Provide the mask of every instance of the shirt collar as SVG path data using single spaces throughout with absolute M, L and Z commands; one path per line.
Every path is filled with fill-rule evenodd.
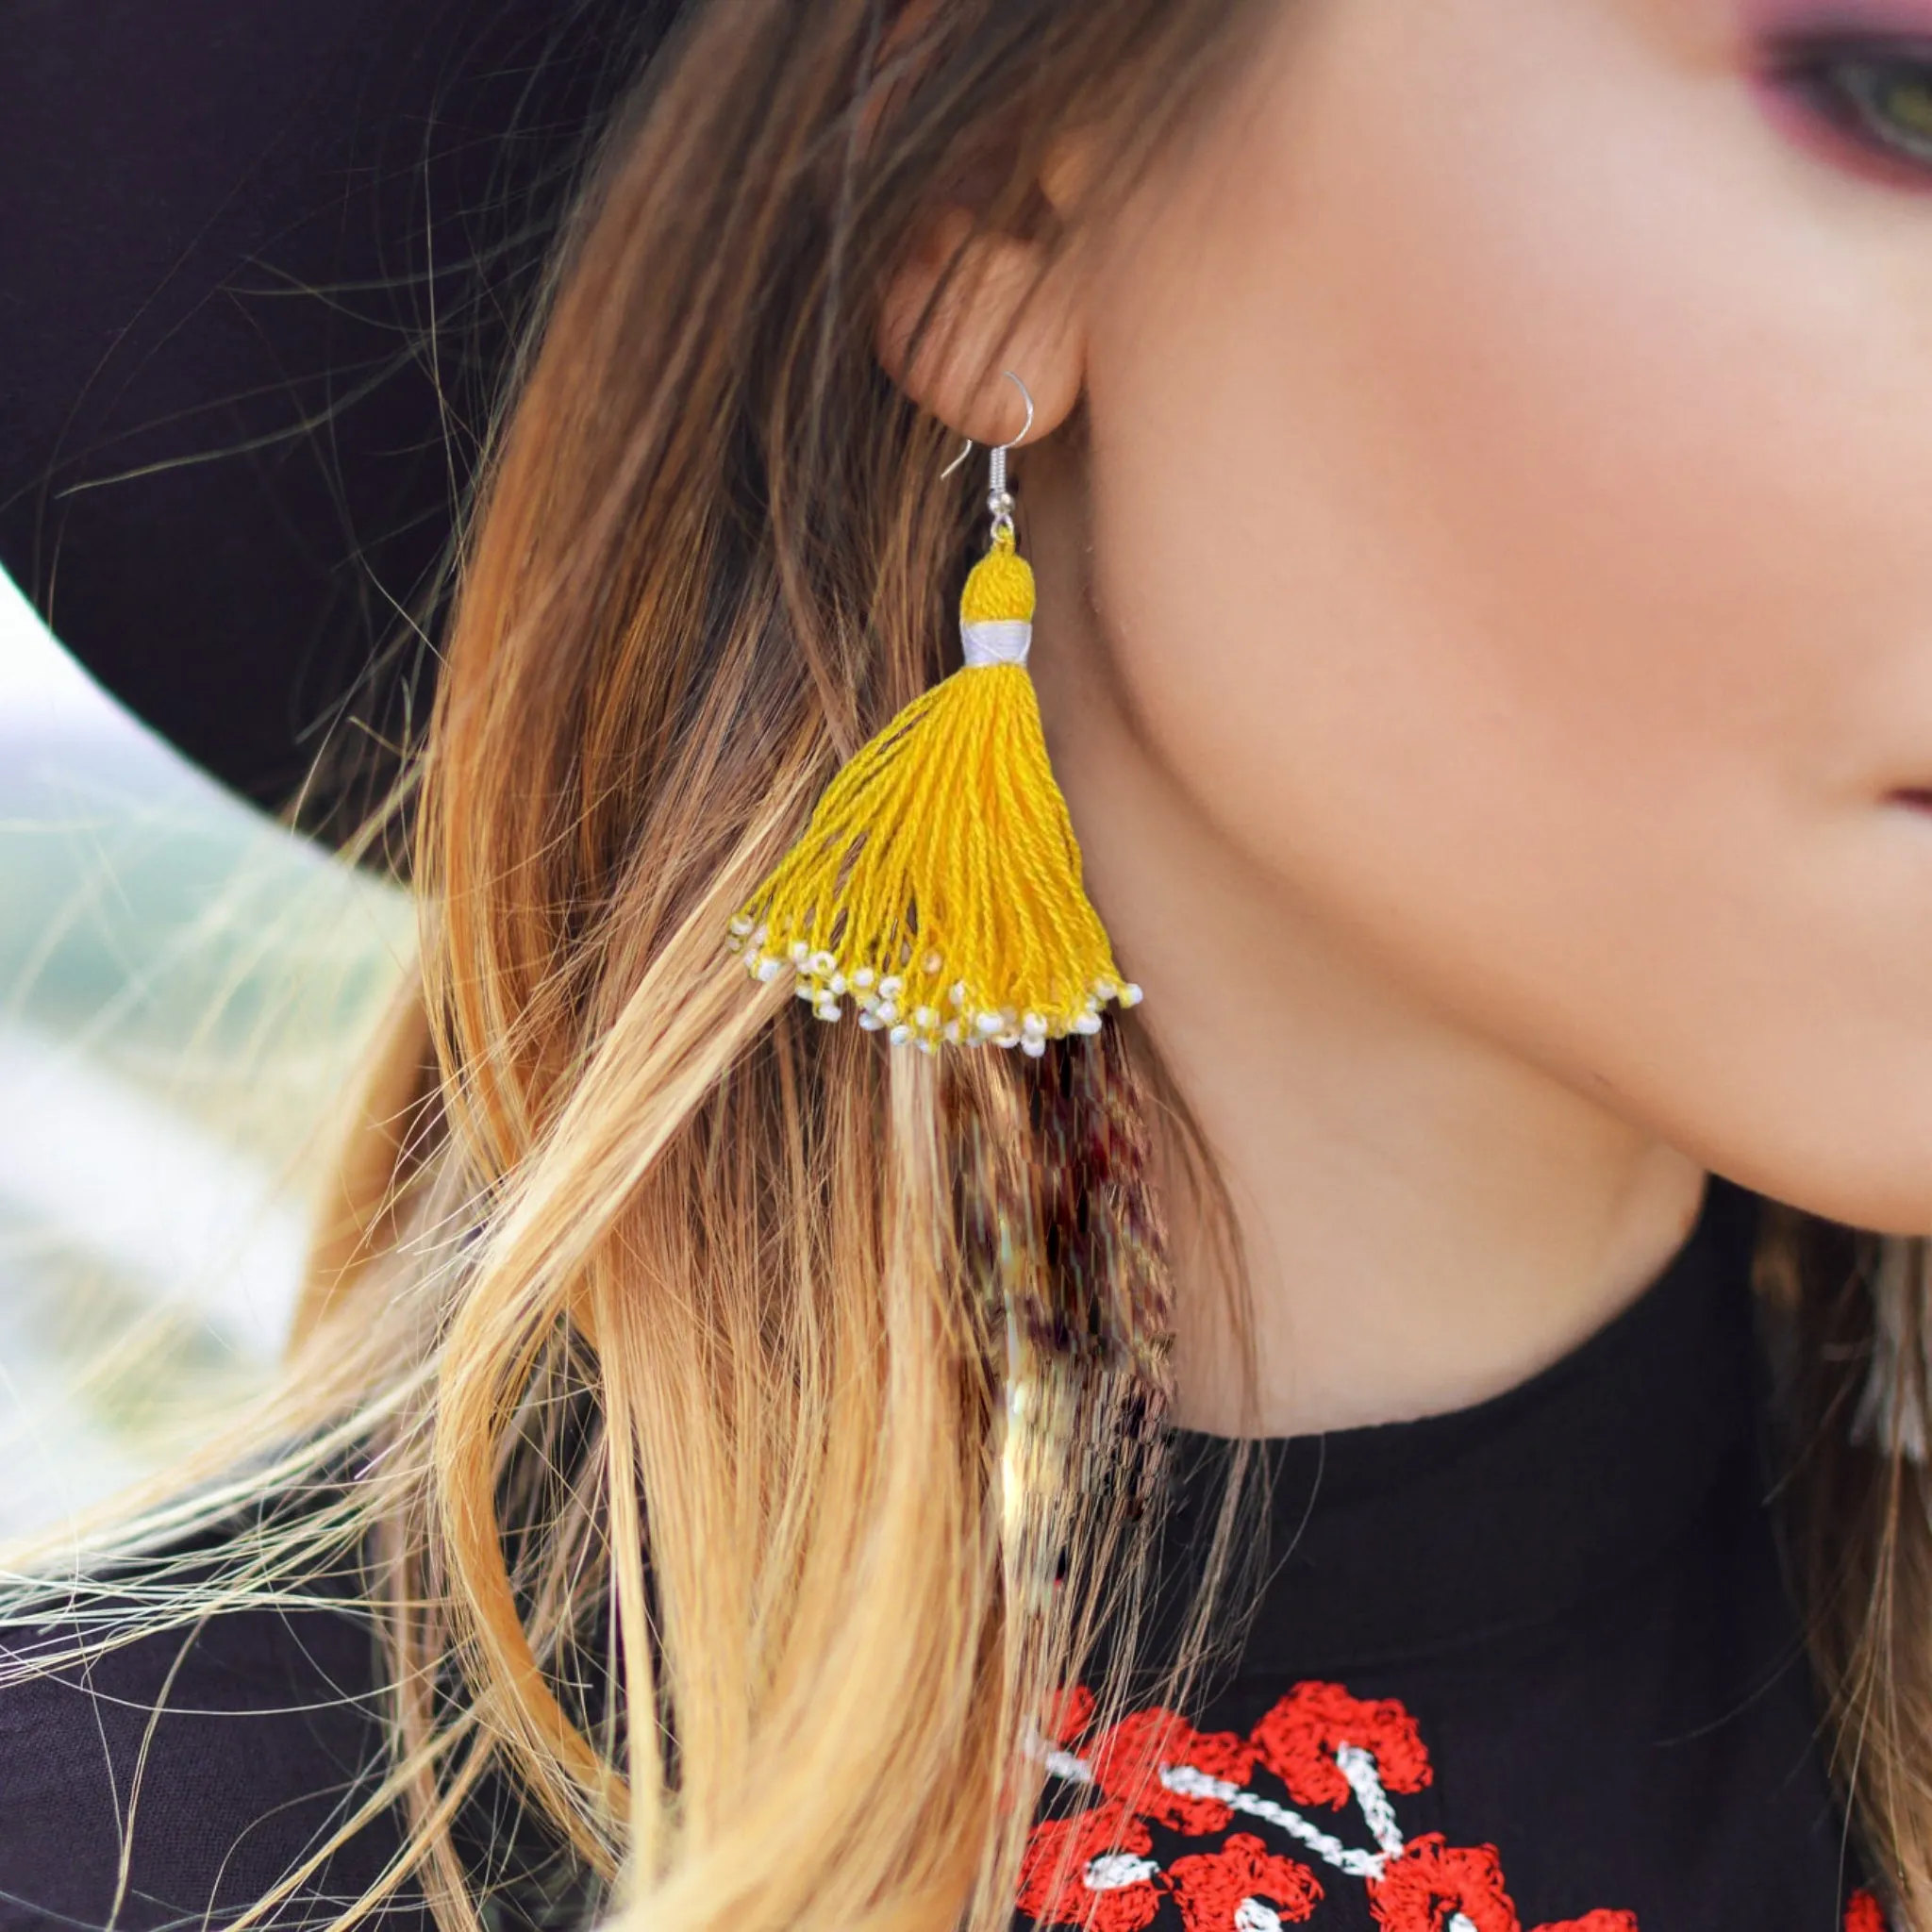
M 1233 1600 L 1252 1605 L 1244 1667 L 1308 1674 L 1467 1647 L 1555 1619 L 1661 1559 L 1727 1484 L 1751 1507 L 1759 1503 L 1750 1265 L 1757 1211 L 1754 1196 L 1715 1182 L 1695 1230 L 1664 1273 L 1631 1307 L 1568 1357 L 1517 1388 L 1474 1407 L 1425 1420 L 1259 1442 L 1242 1498 Z M 1191 1593 L 1227 1481 L 1234 1445 L 1223 1440 L 1176 1431 L 1158 1622 Z

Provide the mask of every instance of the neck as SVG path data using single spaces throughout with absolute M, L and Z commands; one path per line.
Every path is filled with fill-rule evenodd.
M 1089 881 L 1124 965 L 1148 990 L 1142 1017 L 1227 1192 L 1245 1292 L 1220 1293 L 1213 1222 L 1185 1188 L 1172 1190 L 1179 1292 L 1178 1420 L 1212 1433 L 1298 1434 L 1441 1413 L 1506 1391 L 1568 1352 L 1628 1305 L 1667 1263 L 1695 1220 L 1706 1178 L 1695 1164 L 1535 1064 L 1430 1006 L 1299 901 L 1290 882 L 1257 872 L 1159 758 L 1119 699 L 1099 625 L 1078 591 L 1079 544 L 1054 541 L 1050 517 L 1034 523 L 1042 588 L 1037 668 L 1057 769 L 1082 837 Z

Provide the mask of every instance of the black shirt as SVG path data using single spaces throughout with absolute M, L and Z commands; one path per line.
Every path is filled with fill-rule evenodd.
M 1817 1707 L 1765 1505 L 1748 1270 L 1753 1214 L 1748 1199 L 1721 1188 L 1683 1255 L 1630 1310 L 1557 1367 L 1499 1399 L 1439 1419 L 1270 1444 L 1262 1584 L 1236 1657 L 1182 1713 L 1146 1705 L 1097 1735 L 1081 1690 L 1066 1697 L 1049 1748 L 1049 1796 L 1022 1883 L 1025 1912 L 1106 1932 L 1263 1932 L 1300 1923 L 1318 1932 L 1877 1932 L 1823 1766 Z M 0 1694 L 0 1927 L 172 1926 L 230 1918 L 321 1844 L 368 1781 L 381 1751 L 371 1624 L 347 1603 L 341 1611 L 241 1612 L 106 1657 L 89 1675 L 28 1683 Z M 1183 1591 L 1222 1489 L 1226 1445 L 1181 1437 L 1168 1584 Z M 315 1924 L 374 1882 L 398 1840 L 381 1820 L 325 1863 L 273 1924 Z M 427 1919 L 412 1893 L 388 1907 L 384 1926 L 418 1932 Z M 116 1910 L 121 1820 L 132 1814 L 131 1858 Z
M 1268 1578 L 1238 1661 L 1184 1713 L 1141 1715 L 1110 1738 L 1083 1731 L 1084 1697 L 1067 1713 L 1052 1817 L 1036 1830 L 1025 1904 L 1108 1932 L 1233 1932 L 1242 1901 L 1319 1932 L 1459 1932 L 1457 1910 L 1480 1932 L 1696 1932 L 1729 1926 L 1769 1932 L 1876 1931 L 1823 1765 L 1818 1707 L 1766 1508 L 1748 1266 L 1756 1217 L 1750 1198 L 1719 1186 L 1690 1243 L 1626 1314 L 1546 1374 L 1493 1401 L 1444 1417 L 1273 1445 Z M 1224 1478 L 1225 1445 L 1184 1438 L 1181 1524 L 1205 1524 Z M 1241 1932 L 1271 1932 L 1256 1908 Z

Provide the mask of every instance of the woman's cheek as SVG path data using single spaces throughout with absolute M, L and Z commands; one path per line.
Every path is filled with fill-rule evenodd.
M 1245 158 L 1241 222 L 1190 281 L 1221 289 L 1213 307 L 1184 307 L 1152 341 L 1117 404 L 1103 369 L 1095 385 L 1125 518 L 1147 497 L 1156 527 L 1109 546 L 1126 574 L 1112 607 L 1152 641 L 1142 674 L 1161 680 L 1168 661 L 1197 671 L 1153 708 L 1200 707 L 1203 737 L 1225 691 L 1269 699 L 1220 723 L 1236 741 L 1260 721 L 1282 758 L 1256 761 L 1280 786 L 1312 771 L 1344 780 L 1374 749 L 1377 799 L 1426 781 L 1432 817 L 1450 794 L 1483 797 L 1483 777 L 1541 758 L 1580 781 L 1636 777 L 1690 730 L 1740 727 L 1754 702 L 1775 703 L 1797 670 L 1767 672 L 1764 615 L 1806 496 L 1790 465 L 1807 432 L 1764 406 L 1791 374 L 1761 341 L 1759 293 L 1710 251 L 1724 210 L 1673 209 L 1681 140 L 1628 125 L 1593 128 L 1617 103 L 1571 99 L 1562 117 L 1526 110 L 1513 83 L 1483 101 L 1478 74 L 1427 78 L 1432 62 L 1402 39 L 1349 63 L 1332 52 L 1278 141 Z M 1161 441 L 1188 435 L 1205 486 L 1181 496 L 1158 490 Z M 1375 78 L 1362 98 L 1351 87 L 1356 66 Z M 1159 647 L 1192 632 L 1184 658 Z M 1604 152 L 1647 158 L 1602 168 Z
M 1932 1081 L 1932 991 L 1908 963 L 1932 942 L 1932 880 L 1886 818 L 1881 770 L 1932 758 L 1932 544 L 1924 541 L 1932 474 L 1932 241 L 1809 169 L 1763 122 L 1743 75 L 1664 61 L 1617 5 L 1490 8 L 1497 42 L 1481 45 L 1482 8 L 1336 8 L 1306 46 L 1292 111 L 1251 117 L 1221 214 L 1198 205 L 1167 239 L 1177 275 L 1142 263 L 1141 309 L 1097 343 L 1094 386 L 1103 593 L 1142 714 L 1203 808 L 1298 898 L 1359 935 L 1429 993 L 1576 1077 L 1598 1079 L 1736 1173 L 1824 1164 L 1823 1151 L 1765 1119 L 1866 1110 L 1872 1139 L 1837 1159 L 1831 1197 L 1895 1195 L 1932 1130 L 1932 1103 L 1890 1098 L 1907 1062 Z M 1162 453 L 1187 440 L 1199 489 L 1163 488 Z M 1524 85 L 1524 69 L 1568 77 L 1562 92 Z M 1163 292 L 1214 285 L 1211 307 Z

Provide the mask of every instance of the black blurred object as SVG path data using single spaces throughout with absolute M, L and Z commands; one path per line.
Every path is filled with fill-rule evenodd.
M 539 291 L 543 258 L 605 117 L 638 65 L 665 6 L 630 0 L 0 0 L 0 561 L 97 679 L 212 774 L 272 809 L 288 807 L 320 749 L 371 775 L 370 741 L 391 742 L 425 702 L 438 571 L 511 348 Z M 328 790 L 304 802 L 303 822 L 340 834 L 362 801 Z

